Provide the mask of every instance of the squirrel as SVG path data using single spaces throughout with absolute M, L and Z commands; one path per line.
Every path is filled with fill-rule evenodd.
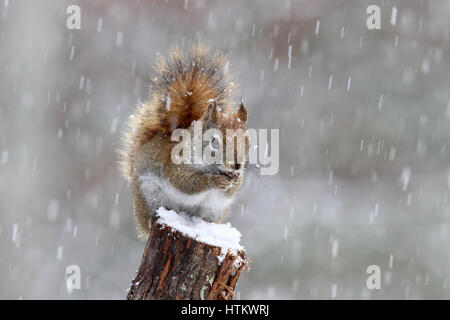
M 227 215 L 233 200 L 233 196 L 243 183 L 245 158 L 248 154 L 248 137 L 245 137 L 245 148 L 244 161 L 238 159 L 234 148 L 234 161 L 206 164 L 176 164 L 171 157 L 172 151 L 177 142 L 172 140 L 171 136 L 175 129 L 188 129 L 192 134 L 195 121 L 201 121 L 203 130 L 211 128 L 220 130 L 223 140 L 218 142 L 217 137 L 212 137 L 210 143 L 221 146 L 225 153 L 227 143 L 226 130 L 230 129 L 246 131 L 248 112 L 241 99 L 235 112 L 232 101 L 235 85 L 228 70 L 227 56 L 219 51 L 212 53 L 202 45 L 194 45 L 185 55 L 179 48 L 172 49 L 167 58 L 160 56 L 152 68 L 152 74 L 150 78 L 150 94 L 136 109 L 130 117 L 128 127 L 124 132 L 120 152 L 122 173 L 130 184 L 133 198 L 136 227 L 141 239 L 146 240 L 149 236 L 152 218 L 156 217 L 158 208 L 163 207 L 192 216 L 197 216 L 209 222 L 221 223 Z

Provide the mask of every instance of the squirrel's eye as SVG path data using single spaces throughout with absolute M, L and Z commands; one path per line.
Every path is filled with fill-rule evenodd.
M 215 149 L 219 149 L 220 147 L 220 143 L 218 139 L 214 137 L 211 140 L 211 146 Z

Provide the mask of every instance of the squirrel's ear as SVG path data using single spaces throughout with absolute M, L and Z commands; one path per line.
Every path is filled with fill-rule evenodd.
M 245 124 L 246 122 L 247 124 L 248 112 L 244 105 L 243 100 L 240 100 L 237 113 L 238 114 L 238 118 Z
M 209 104 L 207 109 L 205 113 L 205 118 L 213 122 L 216 122 L 217 120 L 217 114 L 218 110 L 217 108 L 216 101 L 213 101 L 213 102 Z

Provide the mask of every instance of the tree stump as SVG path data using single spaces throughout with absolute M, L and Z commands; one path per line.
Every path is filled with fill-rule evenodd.
M 147 242 L 140 266 L 128 292 L 127 299 L 132 300 L 186 299 L 193 300 L 231 300 L 234 295 L 234 290 L 238 279 L 241 272 L 249 269 L 249 263 L 244 250 L 233 250 L 201 242 L 163 223 L 157 219 L 153 219 L 151 226 L 151 232 Z

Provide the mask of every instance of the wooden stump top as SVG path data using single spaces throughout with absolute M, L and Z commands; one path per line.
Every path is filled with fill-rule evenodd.
M 249 262 L 244 250 L 225 249 L 198 241 L 165 224 L 153 219 L 150 236 L 147 241 L 141 264 L 135 278 L 132 282 L 127 296 L 127 300 L 181 299 L 204 300 L 229 300 L 233 298 L 236 284 L 241 272 L 249 269 Z

